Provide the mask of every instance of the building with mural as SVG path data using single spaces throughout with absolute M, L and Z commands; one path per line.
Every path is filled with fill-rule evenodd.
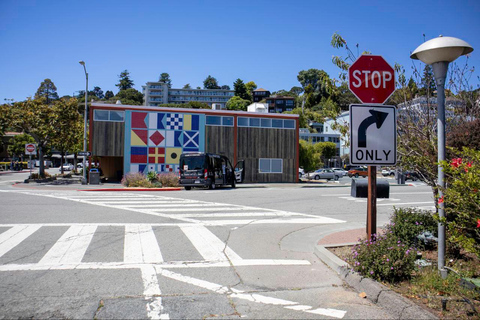
M 239 160 L 244 160 L 246 169 L 245 182 L 295 182 L 298 178 L 298 143 L 299 139 L 298 122 L 298 115 L 270 114 L 255 114 L 239 111 L 221 111 L 201 109 L 166 108 L 142 106 L 115 105 L 92 103 L 90 114 L 90 149 L 94 161 L 99 161 L 103 174 L 111 180 L 119 180 L 127 172 L 178 172 L 179 158 L 182 153 L 191 152 L 206 152 L 226 155 L 234 165 Z

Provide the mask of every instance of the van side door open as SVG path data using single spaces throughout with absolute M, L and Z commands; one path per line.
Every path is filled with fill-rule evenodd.
M 244 181 L 245 175 L 245 170 L 244 166 L 245 162 L 244 160 L 239 160 L 241 161 L 238 161 L 234 168 L 235 174 L 235 178 L 237 183 L 241 183 Z

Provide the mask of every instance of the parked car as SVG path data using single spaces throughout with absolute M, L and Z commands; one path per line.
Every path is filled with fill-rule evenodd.
M 307 174 L 308 179 L 313 179 L 318 180 L 323 179 L 330 180 L 334 179 L 337 180 L 340 178 L 340 174 L 338 173 L 334 173 L 336 172 L 331 169 L 319 169 L 315 171 Z
M 305 174 L 305 172 L 303 168 L 299 168 L 299 178 L 302 178 Z
M 418 174 L 416 172 L 412 171 L 407 171 L 404 173 L 405 177 L 405 181 L 408 180 L 417 181 L 419 178 Z
M 229 185 L 233 188 L 237 185 L 235 184 L 243 182 L 245 176 L 244 165 L 244 161 L 240 160 L 234 168 L 229 159 L 222 155 L 207 153 L 183 153 L 180 157 L 180 168 L 179 173 L 180 175 L 179 184 L 189 191 L 192 187 L 207 187 L 210 189 L 214 189 L 218 186 Z
M 386 168 L 382 170 L 382 175 L 385 176 L 394 176 L 395 174 L 395 169 L 392 169 Z
M 340 177 L 346 176 L 348 173 L 347 171 L 341 168 L 332 168 L 332 169 L 335 173 L 339 174 Z
M 356 167 L 358 168 L 354 168 L 348 171 L 348 175 L 351 179 L 353 177 L 358 178 L 359 176 L 366 177 L 368 176 L 368 169 L 363 167 Z
M 62 171 L 63 168 L 63 171 L 70 171 L 74 170 L 74 165 L 70 163 L 67 163 L 63 164 L 62 168 L 61 166 L 59 170 Z

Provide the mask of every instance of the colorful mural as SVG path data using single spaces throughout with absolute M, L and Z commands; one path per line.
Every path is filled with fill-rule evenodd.
M 184 152 L 204 152 L 205 148 L 205 115 L 201 114 L 126 111 L 125 124 L 125 148 L 124 163 L 125 173 L 132 172 L 141 172 L 146 173 L 150 171 L 163 172 L 178 172 L 179 157 Z

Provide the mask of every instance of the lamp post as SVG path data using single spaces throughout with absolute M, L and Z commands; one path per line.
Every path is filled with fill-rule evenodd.
M 87 151 L 87 130 L 88 100 L 88 74 L 86 70 L 85 62 L 83 61 L 79 61 L 79 62 L 83 67 L 85 72 L 86 82 L 85 99 L 84 120 L 84 126 L 83 145 L 83 149 L 84 153 L 83 160 L 83 183 L 85 184 L 87 183 L 86 174 L 86 155 L 85 155 Z
M 440 36 L 430 40 L 417 47 L 410 57 L 412 59 L 420 60 L 425 63 L 432 66 L 437 88 L 437 104 L 438 108 L 437 113 L 438 163 L 438 176 L 439 198 L 443 197 L 443 190 L 445 187 L 445 175 L 443 169 L 439 163 L 445 159 L 445 81 L 449 63 L 455 60 L 462 55 L 472 52 L 473 48 L 466 42 L 457 38 Z M 447 274 L 445 267 L 445 225 L 439 220 L 438 227 L 438 268 L 443 278 L 446 278 Z M 441 219 L 445 217 L 445 203 L 442 202 L 438 204 L 438 212 Z

